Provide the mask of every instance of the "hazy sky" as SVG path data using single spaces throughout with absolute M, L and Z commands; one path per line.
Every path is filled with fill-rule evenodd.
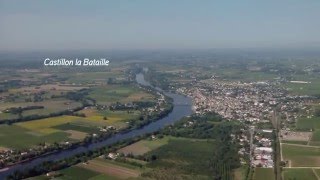
M 103 0 L 99 1 L 89 0 L 85 1 L 79 0 L 18 0 L 0 0 L 0 50 L 34 50 L 51 49 L 55 50 L 64 49 L 107 49 L 184 48 L 237 48 L 260 47 L 320 47 L 320 0 L 233 0 L 139 0 Z

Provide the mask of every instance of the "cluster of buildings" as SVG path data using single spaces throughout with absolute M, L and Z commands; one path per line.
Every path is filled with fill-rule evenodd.
M 190 88 L 179 88 L 178 91 L 184 94 L 190 95 L 193 99 L 193 108 L 195 112 L 199 114 L 213 111 L 228 119 L 231 119 L 243 121 L 250 121 L 252 122 L 271 118 L 271 114 L 273 107 L 279 103 L 279 97 L 284 97 L 284 92 L 281 90 L 272 86 L 267 83 L 261 83 L 263 82 L 255 83 L 227 82 L 216 81 L 213 79 L 207 81 L 201 82 Z
M 261 130 L 263 131 L 258 130 L 258 132 L 253 132 L 253 139 L 251 147 L 251 166 L 256 167 L 261 167 L 270 168 L 274 167 L 274 162 L 273 158 L 274 154 L 272 146 L 273 141 L 271 137 L 272 137 L 272 130 Z
M 243 83 L 245 82 L 222 81 L 218 80 L 214 77 L 210 79 L 194 82 L 192 86 L 186 87 L 181 87 L 177 89 L 178 92 L 189 96 L 193 99 L 193 110 L 198 114 L 202 114 L 208 112 L 215 112 L 227 119 L 240 121 L 252 125 L 254 130 L 248 128 L 247 136 L 239 137 L 238 139 L 243 148 L 240 148 L 239 153 L 241 155 L 249 155 L 250 163 L 252 167 L 267 167 L 269 168 L 274 166 L 273 155 L 272 140 L 271 136 L 266 137 L 260 134 L 272 134 L 272 130 L 262 129 L 260 126 L 258 129 L 258 124 L 271 122 L 276 123 L 279 121 L 280 127 L 282 129 L 290 130 L 287 125 L 295 123 L 299 117 L 299 112 L 297 111 L 302 109 L 309 110 L 304 106 L 314 98 L 307 96 L 296 96 L 288 94 L 286 90 L 278 87 L 276 81 Z M 280 109 L 280 112 L 276 113 L 275 109 Z M 244 144 L 248 144 L 249 148 L 245 148 Z

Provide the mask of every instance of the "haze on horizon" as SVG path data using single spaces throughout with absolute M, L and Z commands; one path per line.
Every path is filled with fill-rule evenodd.
M 108 49 L 153 49 L 162 48 L 166 49 L 195 48 L 293 48 L 307 47 L 320 48 L 320 43 L 320 1 L 316 0 L 285 0 L 279 1 L 275 0 L 263 1 L 250 0 L 238 1 L 213 1 L 209 0 L 197 1 L 177 1 L 167 0 L 157 1 L 143 0 L 135 1 L 125 0 L 91 1 L 75 0 L 69 1 L 57 0 L 53 1 L 45 0 L 38 1 L 34 0 L 25 1 L 11 0 L 0 0 L 0 50 L 18 51 L 23 50 Z

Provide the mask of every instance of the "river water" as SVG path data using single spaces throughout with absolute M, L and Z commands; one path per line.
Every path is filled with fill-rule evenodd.
M 181 95 L 173 93 L 165 92 L 158 88 L 153 87 L 157 90 L 172 98 L 174 106 L 172 111 L 165 117 L 149 124 L 139 129 L 137 129 L 124 133 L 123 134 L 119 133 L 103 141 L 85 146 L 80 146 L 73 149 L 69 149 L 45 156 L 34 159 L 30 161 L 18 164 L 4 169 L 0 169 L 0 179 L 5 179 L 5 177 L 11 174 L 15 171 L 20 170 L 18 171 L 23 171 L 29 169 L 46 161 L 55 161 L 70 157 L 80 153 L 110 145 L 119 141 L 150 133 L 157 131 L 166 126 L 176 121 L 181 119 L 182 117 L 191 115 L 192 111 L 191 107 L 192 103 L 191 98 Z M 136 82 L 144 86 L 151 86 L 149 82 L 145 81 L 144 76 L 142 73 L 136 75 Z

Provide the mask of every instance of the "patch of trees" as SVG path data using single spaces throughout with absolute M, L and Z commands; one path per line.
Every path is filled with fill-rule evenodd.
M 68 99 L 76 101 L 80 101 L 84 99 L 85 99 L 85 98 L 89 93 L 90 92 L 86 89 L 84 89 L 74 92 L 68 92 L 65 97 Z
M 143 108 L 152 107 L 156 105 L 156 102 L 148 101 L 134 101 L 133 104 L 140 108 Z

